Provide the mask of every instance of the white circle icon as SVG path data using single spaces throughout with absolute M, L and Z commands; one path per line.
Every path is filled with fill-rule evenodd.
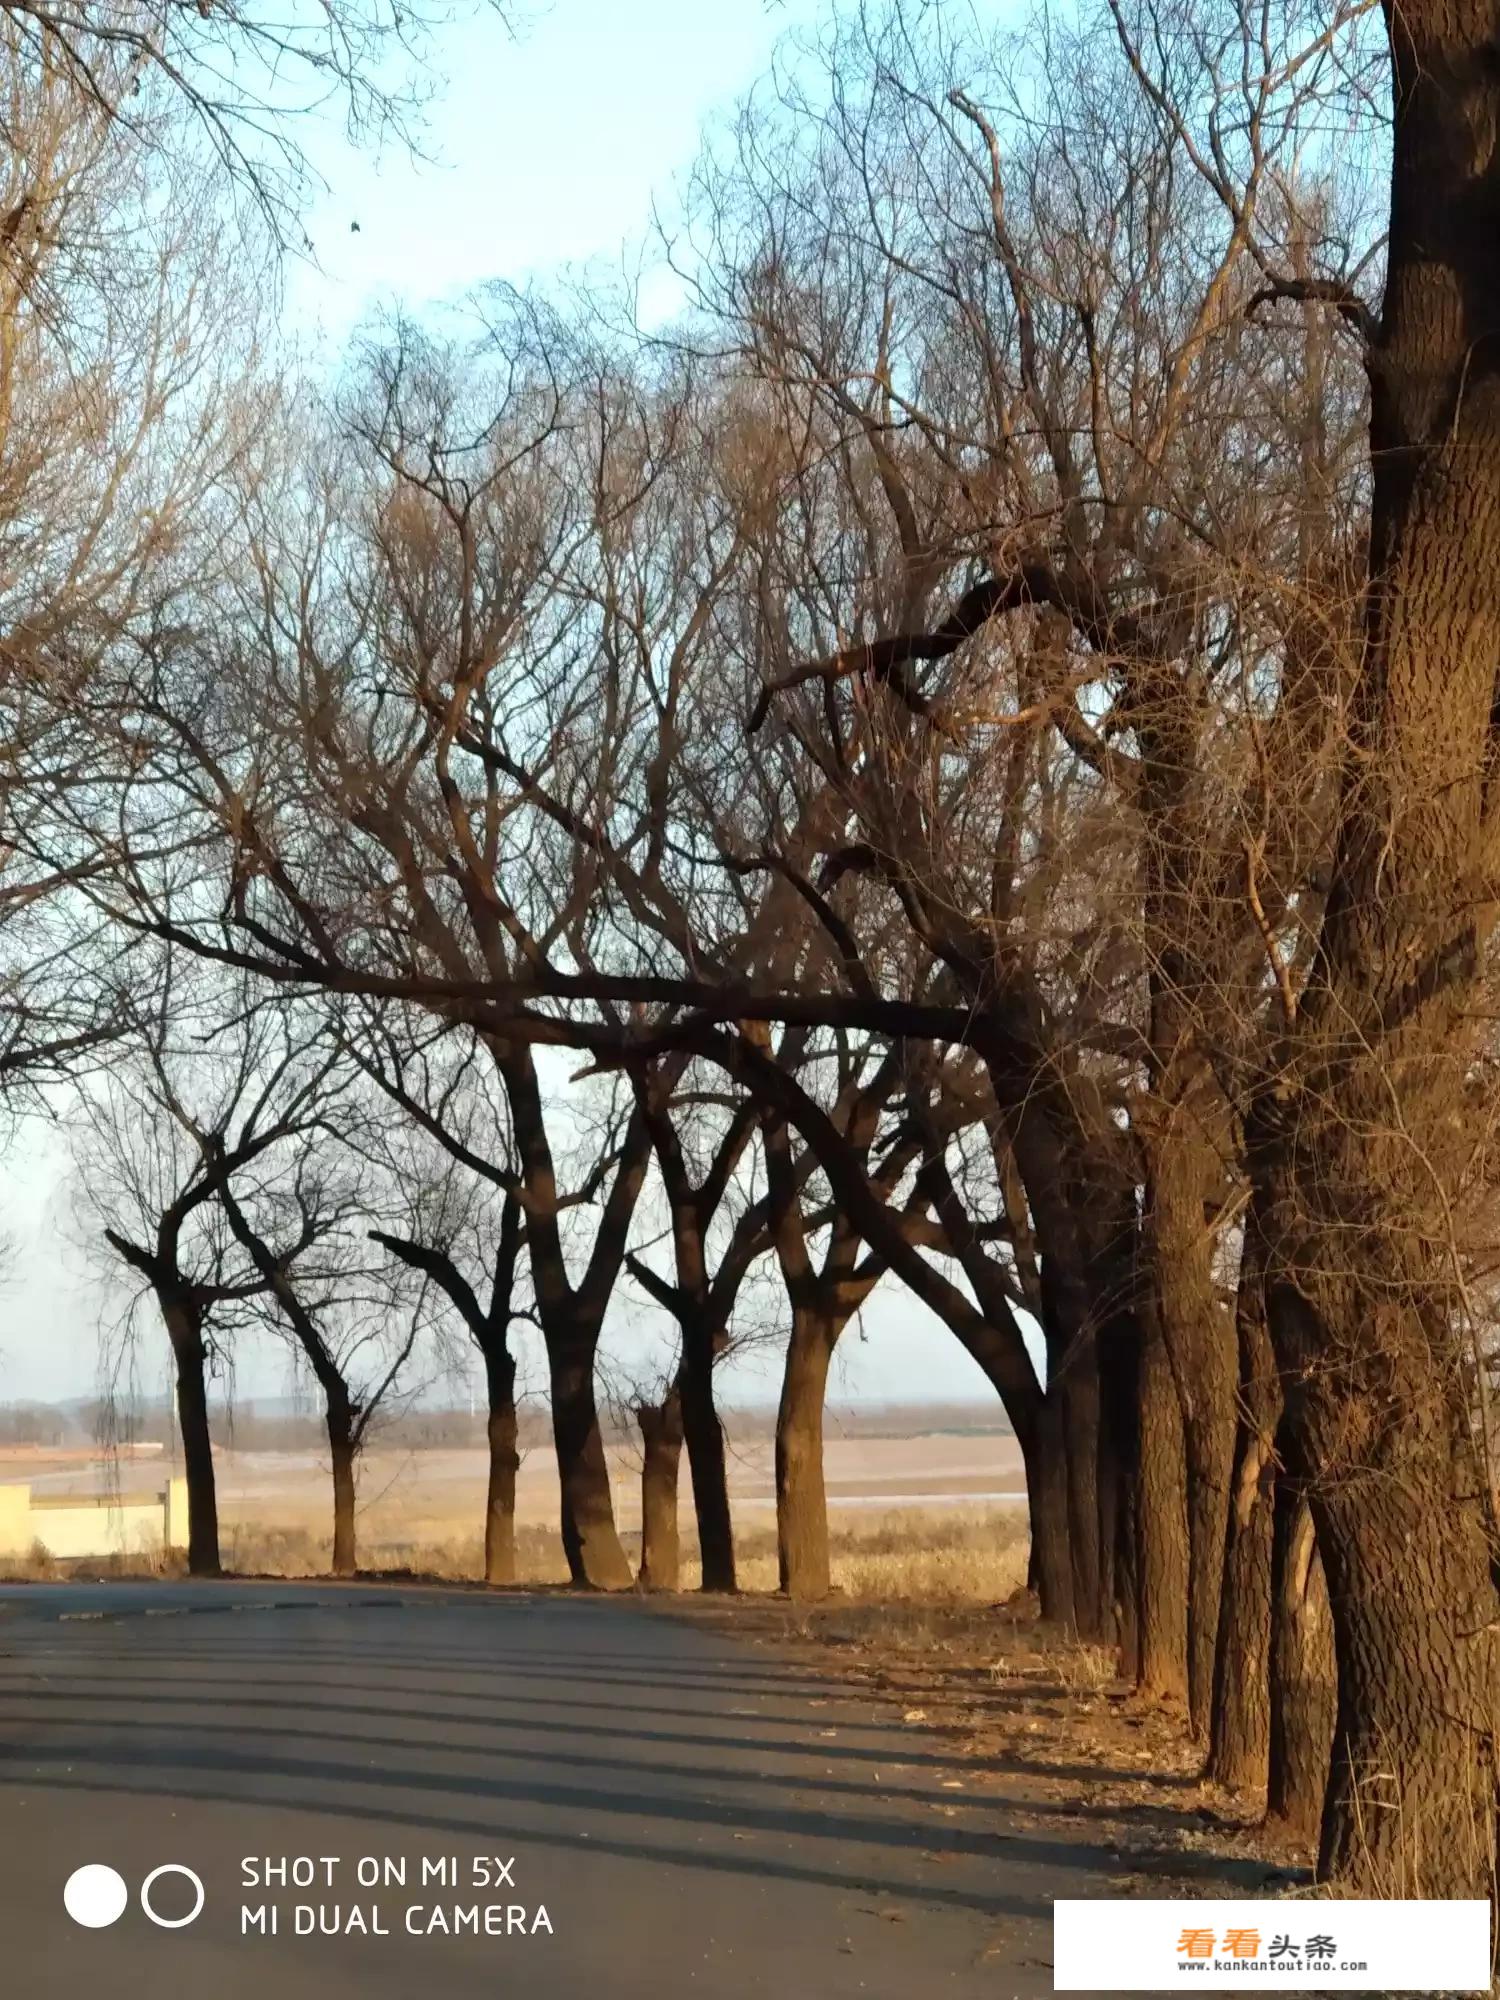
M 195 1872 L 182 1864 L 162 1864 L 151 1871 L 140 1886 L 140 1901 L 142 1910 L 153 1923 L 162 1928 L 182 1928 L 194 1922 L 203 1909 L 205 1897 L 204 1885 Z M 149 1898 L 150 1889 L 161 1877 L 179 1874 L 192 1884 L 196 1893 L 195 1903 L 187 1915 L 177 1918 L 167 1918 L 159 1915 L 153 1910 Z
M 93 1929 L 108 1927 L 119 1919 L 128 1902 L 128 1888 L 122 1876 L 111 1867 L 101 1864 L 89 1864 L 74 1870 L 65 1884 L 63 1898 L 66 1911 L 76 1924 Z

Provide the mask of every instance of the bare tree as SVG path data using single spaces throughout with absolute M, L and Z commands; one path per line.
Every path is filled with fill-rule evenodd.
M 237 1254 L 221 1205 L 227 1182 L 291 1139 L 301 1146 L 323 1130 L 325 1093 L 334 1062 L 321 1021 L 292 1021 L 276 1006 L 225 1017 L 224 993 L 167 958 L 160 966 L 155 991 L 133 1008 L 129 1046 L 100 1082 L 83 1081 L 77 1092 L 80 1135 L 76 1143 L 81 1198 L 113 1252 L 151 1288 L 172 1346 L 189 1507 L 189 1568 L 195 1576 L 220 1573 L 218 1517 L 208 1404 L 208 1376 L 236 1327 L 245 1327 L 266 1284 L 265 1274 Z
M 508 1096 L 536 1305 L 549 1350 L 570 1565 L 582 1580 L 624 1581 L 594 1403 L 598 1336 L 661 1140 L 687 1222 L 700 1194 L 650 1105 L 652 1077 L 696 1057 L 753 1099 L 772 1152 L 799 1130 L 842 1217 L 840 1284 L 885 1265 L 945 1317 L 1008 1398 L 1033 1472 L 1048 1599 L 1086 1635 L 1115 1638 L 1145 1688 L 1178 1700 L 1225 1769 L 1274 1762 L 1286 1691 L 1288 1578 L 1316 1575 L 1292 1501 L 1306 1501 L 1327 1586 L 1341 1694 L 1319 1866 L 1354 1887 L 1477 1890 L 1493 1880 L 1496 1531 L 1483 1291 L 1494 1100 L 1487 1019 L 1492 940 L 1491 290 L 1483 282 L 1494 23 L 1423 4 L 1378 26 L 1362 0 L 1321 13 L 1125 0 L 991 49 L 899 4 L 833 26 L 824 80 L 753 106 L 700 176 L 693 312 L 680 340 L 627 355 L 539 310 L 518 308 L 480 367 L 395 330 L 346 418 L 344 460 L 299 447 L 246 484 L 226 615 L 143 644 L 113 686 L 137 758 L 114 873 L 97 897 L 115 919 L 276 982 L 416 1005 L 474 1029 Z M 562 1241 L 555 1134 L 535 1051 L 570 1046 L 626 1077 L 585 1271 L 575 1280 Z M 901 1051 L 904 1135 L 888 1161 L 860 1103 L 820 1088 L 815 1068 L 858 1035 Z M 1331 106 L 1374 145 L 1384 79 L 1394 82 L 1390 224 L 1378 312 L 1379 222 L 1321 136 Z M 958 1051 L 964 1139 L 917 1044 Z M 1039 1383 L 1014 1319 L 1034 1309 L 1047 1346 Z M 1210 1728 L 1237 1666 L 1256 1695 Z M 710 1446 L 708 1369 L 685 1434 Z M 691 1228 L 677 1288 L 702 1299 Z M 800 1191 L 782 1156 L 780 1217 Z
M 309 176 L 298 127 L 309 112 L 341 105 L 351 133 L 411 135 L 421 96 L 420 65 L 431 26 L 447 17 L 444 9 L 389 0 L 330 0 L 316 8 L 182 4 L 182 0 L 128 0 L 122 5 L 89 4 L 89 0 L 5 0 L 3 27 L 18 64 L 29 79 L 42 78 L 104 132 L 115 149 L 144 145 L 163 154 L 187 148 L 206 154 L 230 194 L 245 199 L 279 239 L 302 240 L 295 224 Z
M 296 1154 L 289 1162 L 265 1153 L 221 1179 L 217 1194 L 232 1232 L 314 1376 L 323 1400 L 333 1488 L 332 1571 L 338 1577 L 353 1577 L 357 1568 L 356 1524 L 357 1462 L 372 1427 L 412 1355 L 424 1317 L 425 1285 L 411 1298 L 386 1286 L 372 1287 L 357 1261 L 363 1221 L 374 1204 L 365 1165 L 348 1146 L 338 1150 L 334 1124 L 346 1125 L 351 1111 L 347 1100 L 325 1111 L 320 1145 L 307 1133 L 299 1134 Z
M 409 1127 L 380 1145 L 387 1170 L 406 1195 L 401 1218 L 371 1232 L 372 1240 L 439 1289 L 481 1356 L 486 1379 L 488 1466 L 485 1523 L 485 1579 L 492 1584 L 514 1583 L 516 1478 L 520 1464 L 516 1391 L 517 1359 L 510 1342 L 517 1321 L 537 1322 L 523 1286 L 525 1239 L 524 1188 L 510 1135 L 505 1101 L 491 1064 L 473 1041 L 458 1046 L 452 1033 L 433 1034 L 380 1014 L 351 1038 L 351 1052 L 369 1076 L 407 1113 Z

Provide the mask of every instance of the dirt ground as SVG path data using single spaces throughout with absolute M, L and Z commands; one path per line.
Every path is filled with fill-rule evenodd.
M 1117 1894 L 1147 1897 L 1284 1896 L 1310 1891 L 1312 1854 L 1262 1830 L 1263 1797 L 1231 1794 L 1200 1779 L 1202 1749 L 1191 1742 L 1182 1718 L 1140 1698 L 1114 1678 L 1113 1659 L 1101 1649 L 1059 1642 L 1022 1610 L 906 1603 L 856 1604 L 836 1601 L 806 1609 L 763 1598 L 736 1603 L 674 1603 L 672 1614 L 725 1622 L 754 1643 L 790 1647 L 818 1669 L 892 1705 L 907 1725 L 942 1747 L 950 1763 L 941 1787 L 993 1800 L 1007 1829 L 1075 1828 L 1080 1847 L 1104 1846 L 1119 1871 Z

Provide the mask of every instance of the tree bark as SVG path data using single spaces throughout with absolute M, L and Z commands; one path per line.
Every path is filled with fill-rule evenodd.
M 1100 1490 L 1101 1416 L 1100 1382 L 1095 1334 L 1090 1326 L 1074 1335 L 1060 1354 L 1054 1377 L 1052 1351 L 1049 1344 L 1048 1398 L 1058 1395 L 1064 1425 L 1074 1626 L 1081 1639 L 1104 1640 L 1111 1636 L 1112 1616 L 1104 1595 L 1105 1573 L 1101 1544 L 1102 1516 Z
M 679 1465 L 684 1436 L 682 1400 L 675 1384 L 660 1406 L 640 1405 L 636 1412 L 643 1442 L 642 1496 L 642 1547 L 638 1581 L 644 1589 L 673 1592 L 680 1588 L 680 1545 L 678 1519 Z
M 630 1588 L 633 1578 L 616 1529 L 607 1463 L 598 1418 L 594 1387 L 594 1340 L 564 1341 L 554 1335 L 548 1342 L 554 1437 L 561 1492 L 561 1534 L 571 1579 L 575 1585 L 608 1590 Z
M 485 1581 L 492 1585 L 508 1585 L 516 1581 L 515 1512 L 516 1482 L 519 1465 L 517 1413 L 514 1394 L 516 1363 L 502 1342 L 490 1339 L 483 1348 L 487 1387 L 488 1474 L 485 1523 Z
M 1242 1432 L 1221 1603 L 1207 1772 L 1218 1782 L 1233 1789 L 1262 1789 L 1267 1784 L 1270 1747 L 1271 1560 L 1272 1554 L 1274 1468 L 1258 1437 Z
M 1107 1327 L 1099 1349 L 1106 1429 L 1111 1443 L 1108 1457 L 1114 1491 L 1111 1576 L 1119 1674 L 1129 1683 L 1140 1683 L 1139 1560 L 1137 1512 L 1141 1473 L 1140 1453 L 1142 1338 L 1143 1316 L 1133 1284 L 1128 1299 Z
M 1500 289 L 1494 284 L 1495 218 L 1500 209 L 1500 25 L 1488 0 L 1410 0 L 1385 9 L 1392 61 L 1391 205 L 1383 310 L 1369 338 L 1371 502 L 1365 644 L 1353 692 L 1334 861 L 1317 955 L 1253 1111 L 1251 1156 L 1269 1259 L 1267 1301 L 1287 1398 L 1288 1458 L 1312 1505 L 1332 1610 L 1339 1680 L 1336 1740 L 1320 1841 L 1319 1875 L 1359 1895 L 1490 1895 L 1496 1854 L 1495 1689 L 1500 1676 L 1500 1615 L 1487 1475 L 1475 1448 L 1463 1341 L 1469 1324 L 1453 1233 L 1473 1149 L 1469 1050 L 1490 1006 L 1477 989 L 1493 940 L 1500 797 L 1495 785 L 1496 665 L 1500 653 Z
M 1123 1228 L 1117 1172 L 1092 1141 L 1099 1135 L 1079 1111 L 1088 1100 L 1070 1056 L 1055 1050 L 1038 993 L 1024 982 L 1002 981 L 1000 993 L 990 995 L 986 1017 L 976 1018 L 973 1043 L 984 1057 L 1040 1250 L 1040 1317 L 1046 1338 L 1048 1395 L 1058 1393 L 1065 1415 L 1074 1619 L 1079 1636 L 1104 1640 L 1114 1635 L 1110 1558 L 1103 1542 L 1114 1507 L 1113 1495 L 1100 1477 L 1101 1454 L 1111 1459 L 1112 1446 L 1102 1424 L 1099 1343 L 1102 1331 L 1128 1305 L 1132 1288 L 1129 1251 L 1134 1222 Z
M 831 1317 L 805 1306 L 794 1306 L 777 1419 L 775 1447 L 779 1581 L 781 1590 L 795 1600 L 814 1601 L 828 1596 L 831 1578 L 823 1441 L 823 1424 L 828 1374 L 840 1327 Z
M 1066 1443 L 1061 1399 L 1049 1393 L 1041 1400 L 1037 1422 L 1018 1437 L 1024 1460 L 1031 1544 L 1030 1579 L 1038 1597 L 1042 1617 L 1066 1633 L 1075 1630 Z
M 1272 1564 L 1276 1482 L 1275 1435 L 1282 1402 L 1266 1326 L 1258 1248 L 1247 1230 L 1236 1311 L 1241 1378 L 1234 1468 L 1212 1708 L 1208 1775 L 1232 1789 L 1259 1789 L 1268 1785 L 1271 1709 Z
M 327 1393 L 326 1426 L 330 1449 L 333 1493 L 333 1513 L 332 1574 L 347 1579 L 356 1575 L 355 1476 L 356 1447 L 353 1432 L 353 1415 L 347 1395 L 336 1388 Z
M 189 1520 L 188 1572 L 193 1576 L 218 1577 L 221 1573 L 215 1473 L 209 1425 L 206 1379 L 207 1350 L 203 1337 L 201 1312 L 187 1301 L 166 1297 L 160 1301 L 174 1356 L 177 1412 L 182 1437 Z
M 1318 1839 L 1327 1791 L 1337 1703 L 1333 1629 L 1323 1571 L 1317 1548 L 1311 1511 L 1284 1475 L 1276 1481 L 1272 1575 L 1272 1643 L 1267 1817 L 1299 1841 L 1310 1845 Z
M 1136 1500 L 1139 1651 L 1139 1685 L 1144 1693 L 1186 1708 L 1188 1685 L 1188 1631 L 1189 1557 L 1186 1500 L 1186 1461 L 1181 1412 L 1160 1328 L 1152 1308 L 1143 1309 L 1140 1378 L 1140 1469 Z
M 701 1590 L 708 1592 L 735 1593 L 737 1584 L 731 1508 L 728 1489 L 724 1433 L 714 1396 L 715 1326 L 689 1311 L 682 1321 L 683 1357 L 678 1379 L 682 1426 L 688 1453 L 701 1564 Z
M 1134 1478 L 1127 1484 L 1122 1472 L 1116 1523 L 1116 1591 L 1115 1608 L 1118 1654 L 1118 1668 L 1121 1678 L 1138 1687 L 1142 1678 L 1140 1607 L 1139 1549 L 1136 1528 L 1136 1497 L 1138 1490 L 1139 1462 L 1137 1455 Z
M 1204 1221 L 1204 1193 L 1213 1163 L 1197 1131 L 1190 1102 L 1198 1093 L 1174 1075 L 1166 1081 L 1180 1093 L 1159 1133 L 1152 1136 L 1145 1229 L 1152 1251 L 1152 1279 L 1163 1344 L 1179 1405 L 1184 1452 L 1188 1542 L 1187 1613 L 1187 1692 L 1190 1727 L 1200 1738 L 1209 1732 L 1235 1436 L 1235 1345 L 1233 1325 L 1217 1304 L 1213 1264 L 1213 1238 Z
M 628 1589 L 634 1580 L 616 1528 L 608 1471 L 595 1401 L 594 1368 L 601 1323 L 624 1259 L 629 1230 L 651 1151 L 649 1127 L 639 1108 L 629 1121 L 612 1182 L 604 1198 L 589 1262 L 580 1285 L 571 1284 L 559 1226 L 559 1193 L 532 1050 L 498 1042 L 491 1045 L 506 1088 L 527 1191 L 527 1248 L 538 1317 L 547 1353 L 561 1496 L 561 1534 L 572 1583 L 599 1589 Z
M 1235 1435 L 1236 1342 L 1234 1325 L 1217 1304 L 1214 1230 L 1205 1223 L 1205 1197 L 1220 1175 L 1219 1150 L 1226 1109 L 1220 1087 L 1199 1046 L 1212 1027 L 1210 954 L 1215 928 L 1204 899 L 1204 827 L 1198 776 L 1207 705 L 1202 677 L 1149 653 L 1133 665 L 1133 697 L 1140 754 L 1142 901 L 1150 996 L 1151 1092 L 1134 1117 L 1146 1154 L 1143 1236 L 1159 1328 L 1179 1402 L 1185 1455 L 1188 1534 L 1188 1714 L 1193 1734 L 1206 1736 L 1211 1712 Z

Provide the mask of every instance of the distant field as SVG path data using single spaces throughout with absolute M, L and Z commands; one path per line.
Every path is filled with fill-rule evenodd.
M 825 1452 L 838 1579 L 852 1594 L 1000 1597 L 1024 1578 L 1016 1536 L 1024 1547 L 1024 1478 L 1016 1440 L 1001 1433 L 846 1437 L 831 1428 Z M 360 1559 L 366 1567 L 413 1567 L 456 1576 L 479 1573 L 486 1455 L 477 1448 L 396 1449 L 375 1445 L 362 1461 L 359 1509 Z M 297 1573 L 326 1564 L 329 1500 L 326 1465 L 315 1451 L 221 1451 L 217 1455 L 224 1560 L 233 1567 Z M 775 1587 L 772 1441 L 764 1435 L 736 1444 L 731 1434 L 730 1479 L 747 1587 Z M 160 1451 L 112 1469 L 85 1453 L 0 1449 L 0 1480 L 24 1479 L 46 1494 L 95 1490 L 109 1482 L 132 1492 L 166 1475 L 170 1462 Z M 558 1487 L 551 1451 L 537 1445 L 524 1454 L 517 1490 L 518 1553 L 526 1580 L 560 1580 L 566 1575 L 557 1538 Z M 639 1457 L 627 1446 L 609 1449 L 617 1518 L 628 1543 L 639 1534 Z M 685 1456 L 682 1491 L 685 1558 L 691 1549 L 691 1500 Z

